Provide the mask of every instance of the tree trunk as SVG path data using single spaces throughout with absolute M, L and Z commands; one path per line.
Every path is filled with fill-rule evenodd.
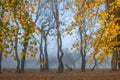
M 95 60 L 93 68 L 90 70 L 93 71 L 94 70 L 97 64 L 97 61 L 95 57 L 93 55 L 94 62 Z
M 39 55 L 40 61 L 40 70 L 43 71 L 44 71 L 44 64 L 41 64 L 44 62 L 44 58 L 43 49 L 43 40 L 41 36 L 40 48 L 40 57 Z
M 61 35 L 59 30 L 60 24 L 59 19 L 59 15 L 58 4 L 58 0 L 54 0 L 55 6 L 55 14 L 54 15 L 56 23 L 57 35 L 57 50 L 58 64 L 58 72 L 63 72 L 64 68 L 63 62 L 62 59 L 64 54 L 62 50 L 62 42 Z
M 119 51 L 120 47 L 120 44 L 117 49 L 118 51 L 118 62 L 117 60 L 118 64 L 118 68 L 120 71 L 120 49 Z
M 117 56 L 116 51 L 114 51 L 112 56 L 111 65 L 111 70 L 117 70 Z
M 85 72 L 86 62 L 86 61 L 85 57 L 82 57 L 81 71 L 84 72 Z
M 18 24 L 15 16 L 15 20 L 18 27 L 16 36 L 15 37 L 15 54 L 17 62 L 16 72 L 20 73 L 20 60 L 18 54 L 18 36 L 19 28 L 19 24 Z M 16 16 L 16 11 L 15 14 Z
M 49 62 L 48 58 L 47 47 L 47 38 L 46 37 L 48 36 L 45 36 L 44 39 L 45 43 L 44 47 L 45 57 L 45 68 L 48 72 L 49 68 L 49 66 L 48 62 Z
M 86 57 L 85 59 L 86 55 L 85 51 L 86 45 L 87 44 L 83 45 L 80 47 L 80 53 L 82 57 L 81 70 L 83 72 L 85 72 L 86 62 Z M 79 29 L 80 41 L 82 45 L 83 43 L 83 37 L 80 27 Z
M 120 59 L 118 59 L 118 68 L 120 71 Z
M 18 56 L 17 47 L 16 45 L 15 53 L 17 61 L 17 63 L 16 72 L 20 73 L 20 60 Z
M 59 63 L 58 68 L 58 72 L 63 72 L 64 68 L 63 62 L 62 59 L 64 54 L 62 50 L 62 41 L 61 36 L 59 30 L 59 28 L 57 28 L 57 39 L 58 51 L 57 49 L 58 56 L 57 54 L 58 58 L 58 65 Z M 58 24 L 57 25 L 58 27 Z
M 2 61 L 2 51 L 0 51 L 0 72 L 1 74 L 1 69 L 2 63 L 1 65 Z
M 21 72 L 24 72 L 26 70 L 24 69 L 25 63 L 25 57 L 24 55 L 21 61 Z
M 24 46 L 24 47 L 23 51 L 24 55 L 21 60 L 21 72 L 24 72 L 26 70 L 24 68 L 25 66 L 26 54 L 28 44 L 28 40 L 27 42 L 25 42 L 23 46 Z

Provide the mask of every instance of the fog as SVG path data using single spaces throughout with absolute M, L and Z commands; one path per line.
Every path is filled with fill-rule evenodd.
M 67 67 L 65 65 L 66 64 L 73 69 L 80 69 L 81 63 L 81 58 L 79 53 L 70 52 L 68 49 L 65 49 L 64 51 L 63 64 L 64 62 L 64 68 L 67 69 Z M 2 68 L 5 69 L 16 69 L 17 63 L 17 62 L 10 57 L 10 55 L 6 58 L 5 59 L 3 55 L 2 66 Z M 33 59 L 35 58 L 30 58 L 32 59 L 26 59 L 25 65 L 25 69 L 40 69 L 39 58 Z M 57 53 L 55 56 L 55 52 L 53 56 L 52 54 L 53 53 L 49 54 L 49 65 L 50 69 L 57 69 L 58 65 L 57 58 Z M 110 64 L 111 66 L 110 62 L 111 58 L 107 58 L 107 60 L 106 58 L 101 66 L 98 62 L 96 68 L 99 69 L 110 68 Z M 90 65 L 87 63 L 86 65 L 86 69 L 91 69 L 93 67 L 94 63 Z M 87 56 L 86 59 L 87 61 Z

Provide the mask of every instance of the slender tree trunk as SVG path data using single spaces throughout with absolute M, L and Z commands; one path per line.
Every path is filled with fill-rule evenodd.
M 40 48 L 40 53 L 39 57 L 40 61 L 40 69 L 42 72 L 42 63 L 41 65 L 42 57 L 42 52 L 43 54 L 42 47 L 42 37 L 40 42 L 40 46 L 39 50 Z
M 2 51 L 0 51 L 0 72 L 1 74 L 2 62 Z M 0 17 L 3 18 L 4 10 L 3 4 L 1 7 L 1 12 Z M 3 23 L 1 19 L 0 20 L 0 28 L 3 27 Z M 0 38 L 0 43 L 1 42 L 3 42 L 3 39 Z M 0 33 L 0 37 L 2 36 Z M 3 47 L 2 48 L 3 50 Z
M 59 63 L 58 68 L 58 72 L 63 72 L 64 68 L 64 67 L 62 59 L 64 54 L 62 50 L 62 41 L 61 36 L 59 30 L 59 25 L 57 23 L 57 28 L 58 26 L 57 31 L 57 39 L 58 51 L 57 49 L 58 56 L 57 54 L 58 58 L 58 65 Z
M 23 46 L 24 46 L 24 47 L 23 51 L 24 55 L 21 60 L 21 72 L 24 72 L 26 70 L 24 68 L 25 66 L 26 54 L 28 44 L 28 40 L 27 42 L 25 42 Z
M 45 43 L 44 47 L 45 57 L 45 68 L 48 72 L 49 69 L 49 65 L 48 62 L 49 62 L 47 49 L 47 36 L 45 36 L 44 39 Z
M 59 15 L 58 4 L 58 0 L 54 0 L 55 6 L 55 14 L 54 15 L 56 23 L 57 35 L 57 51 L 58 65 L 58 72 L 63 72 L 64 68 L 63 62 L 62 59 L 64 54 L 62 50 L 62 42 L 61 35 L 59 30 L 60 24 L 59 19 Z
M 80 47 L 80 53 L 82 57 L 81 70 L 83 72 L 85 72 L 86 66 L 86 56 L 85 49 L 86 45 L 83 45 Z M 80 27 L 79 30 L 80 40 L 81 44 L 83 44 L 83 37 Z M 84 47 L 84 48 L 83 49 L 83 47 Z
M 18 56 L 17 47 L 18 46 L 16 41 L 16 46 L 15 53 L 17 61 L 17 63 L 16 72 L 20 73 L 20 60 Z
M 64 68 L 63 62 L 62 59 L 64 55 L 62 48 L 62 43 L 61 34 L 59 38 L 61 39 L 59 39 L 60 41 L 60 50 L 61 54 L 60 59 L 60 64 L 61 66 L 60 69 L 61 67 L 60 72 L 63 72 Z
M 0 72 L 1 74 L 1 69 L 2 63 L 1 65 L 2 61 L 2 51 L 0 51 Z
M 97 61 L 95 57 L 93 55 L 94 62 L 95 60 L 93 68 L 90 70 L 93 71 L 94 70 L 97 64 Z
M 16 72 L 20 73 L 20 60 L 18 54 L 18 35 L 19 29 L 19 25 L 17 21 L 16 14 L 16 9 L 14 9 L 14 16 L 17 27 L 17 33 L 15 37 L 15 54 L 17 62 Z
M 43 46 L 43 40 L 41 36 L 40 48 L 40 70 L 43 71 L 44 71 L 45 67 L 46 66 L 42 63 L 46 61 L 44 59 Z

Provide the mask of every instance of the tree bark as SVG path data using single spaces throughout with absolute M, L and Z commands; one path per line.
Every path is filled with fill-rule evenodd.
M 49 70 L 49 66 L 48 62 L 49 62 L 48 58 L 47 45 L 47 36 L 45 36 L 44 39 L 45 45 L 44 46 L 45 58 L 45 69 L 48 71 Z
M 43 40 L 41 36 L 40 47 L 40 57 L 39 55 L 40 61 L 40 70 L 43 71 L 44 71 L 44 64 L 41 63 L 44 62 L 44 58 L 43 49 Z
M 94 62 L 95 60 L 93 68 L 90 70 L 93 71 L 94 70 L 97 64 L 97 61 L 95 57 L 93 55 Z
M 25 66 L 26 54 L 28 43 L 28 41 L 24 43 L 23 48 L 24 46 L 23 51 L 24 55 L 21 60 L 21 72 L 24 72 L 26 70 L 24 68 Z
M 18 56 L 18 54 L 17 50 L 18 52 L 17 45 L 18 47 L 17 43 L 18 44 L 16 39 L 16 44 L 15 42 L 16 46 L 15 53 L 17 61 L 17 63 L 16 72 L 20 73 L 20 60 Z
M 54 0 L 55 6 L 55 14 L 54 15 L 56 23 L 57 35 L 57 50 L 58 64 L 58 72 L 63 72 L 64 68 L 63 62 L 62 59 L 64 54 L 62 50 L 62 42 L 61 35 L 59 30 L 60 24 L 59 19 L 59 15 L 58 4 L 58 0 Z
M 2 51 L 0 51 L 0 72 L 1 74 L 1 69 L 2 63 L 1 65 L 2 61 Z
M 81 71 L 84 72 L 85 72 L 86 66 L 86 55 L 85 51 L 86 43 L 84 46 L 83 44 L 80 48 L 80 53 L 82 57 L 82 59 L 81 62 L 82 60 L 81 67 Z M 83 43 L 83 37 L 80 27 L 79 29 L 80 41 L 82 45 Z M 83 49 L 83 47 L 84 47 L 84 48 Z
M 117 70 L 117 68 L 118 56 L 117 50 L 113 52 L 111 63 L 111 69 L 113 70 Z
M 18 54 L 18 35 L 19 29 L 19 25 L 17 21 L 16 14 L 16 9 L 14 7 L 14 14 L 15 22 L 17 26 L 17 34 L 15 36 L 15 54 L 17 62 L 16 72 L 20 73 L 20 60 Z

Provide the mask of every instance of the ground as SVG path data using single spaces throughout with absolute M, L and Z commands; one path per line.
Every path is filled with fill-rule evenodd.
M 65 71 L 62 73 L 58 73 L 58 72 L 54 70 L 47 72 L 42 72 L 38 70 L 28 70 L 24 73 L 20 73 L 20 74 L 15 72 L 14 70 L 5 70 L 7 71 L 3 71 L 0 75 L 0 80 L 120 80 L 120 71 L 116 71 L 104 70 L 96 70 L 92 72 L 89 70 L 85 71 L 87 72 L 82 72 L 79 70 L 69 71 Z

